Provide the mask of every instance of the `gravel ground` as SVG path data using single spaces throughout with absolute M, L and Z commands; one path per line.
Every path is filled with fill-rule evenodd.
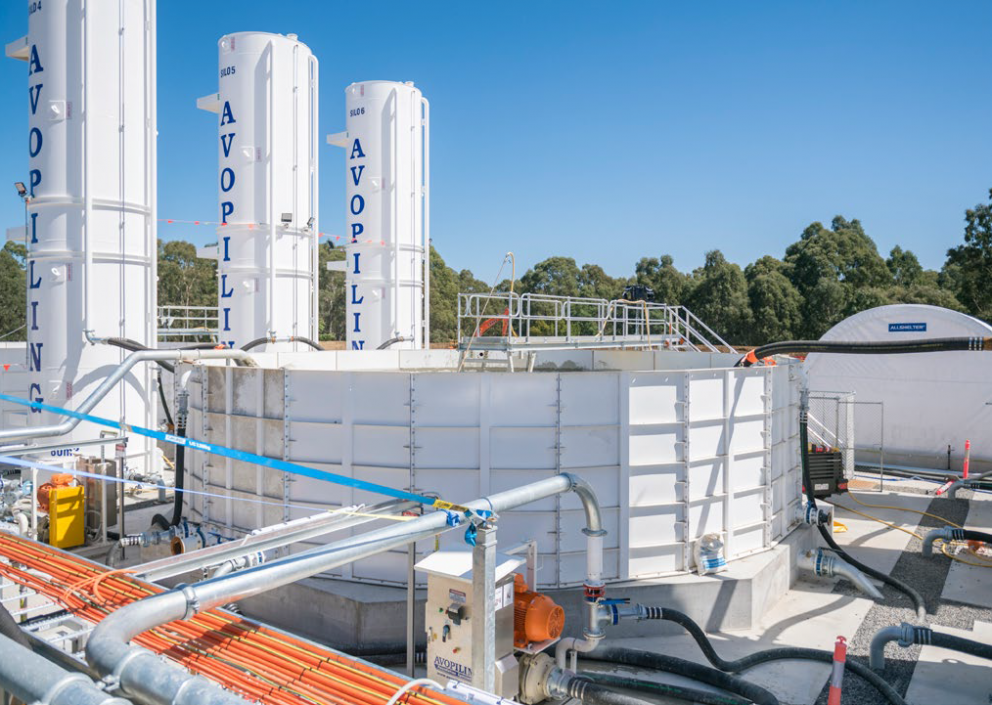
M 909 584 L 922 594 L 927 606 L 929 626 L 936 628 L 943 626 L 965 629 L 970 629 L 976 620 L 992 623 L 992 610 L 963 605 L 939 600 L 952 562 L 939 556 L 927 560 L 921 555 L 921 540 L 912 537 L 890 575 Z M 909 599 L 893 588 L 886 586 L 881 589 L 886 599 L 884 604 L 876 603 L 870 610 L 848 646 L 848 659 L 868 664 L 869 645 L 874 634 L 883 627 L 900 624 L 905 621 L 916 622 L 916 613 Z M 887 649 L 886 670 L 881 674 L 904 696 L 912 677 L 921 646 L 907 648 Z M 846 705 L 880 705 L 887 702 L 877 691 L 859 678 L 849 673 L 845 676 L 842 702 Z M 926 511 L 939 515 L 954 523 L 964 524 L 968 510 L 968 500 L 973 495 L 969 490 L 958 493 L 958 499 L 934 498 Z M 945 523 L 930 517 L 921 516 L 919 528 L 943 527 Z M 834 593 L 855 595 L 858 591 L 842 580 L 835 589 Z M 825 686 L 815 705 L 827 705 L 828 687 Z M 950 699 L 944 705 L 955 705 Z M 900 492 L 910 490 L 899 487 Z

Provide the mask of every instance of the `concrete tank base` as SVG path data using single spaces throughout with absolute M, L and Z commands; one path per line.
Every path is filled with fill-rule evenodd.
M 245 615 L 354 654 L 369 654 L 402 651 L 405 645 L 406 588 L 318 578 L 307 580 L 242 601 L 240 605 Z M 627 597 L 636 602 L 679 609 L 697 621 L 706 631 L 743 630 L 757 626 L 761 619 L 797 580 L 796 556 L 800 553 L 816 546 L 815 533 L 808 527 L 800 527 L 771 549 L 730 563 L 727 571 L 709 576 L 691 574 L 608 585 L 608 597 Z M 543 590 L 566 609 L 566 635 L 580 636 L 582 588 Z M 609 635 L 623 637 L 655 635 L 679 629 L 676 625 L 654 622 L 626 622 L 610 629 Z M 423 645 L 424 590 L 418 589 L 415 630 L 418 645 Z

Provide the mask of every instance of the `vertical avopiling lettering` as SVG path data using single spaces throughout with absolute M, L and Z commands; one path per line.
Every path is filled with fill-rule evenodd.
M 43 72 L 44 70 L 41 64 L 37 46 L 33 44 L 30 49 L 29 66 L 29 76 Z
M 41 386 L 37 383 L 32 383 L 29 387 L 29 396 L 30 400 L 39 403 L 44 403 L 44 398 L 40 396 L 41 392 Z M 41 413 L 41 409 L 31 407 L 31 413 Z
M 35 342 L 29 344 L 29 371 L 40 371 L 41 369 L 42 352 L 43 342 Z
M 220 136 L 222 144 L 222 148 L 224 152 L 224 158 L 230 158 L 230 153 L 231 147 L 236 133 L 231 132 Z
M 39 100 L 43 83 L 39 83 L 29 87 L 29 97 L 31 113 L 32 116 L 36 115 Z
M 221 167 L 219 177 L 219 185 L 222 194 L 228 194 L 220 204 L 221 222 L 224 226 L 235 213 L 236 207 L 233 194 L 230 193 L 234 187 L 237 179 L 236 162 L 229 162 L 237 133 L 231 130 L 220 132 L 219 137 L 221 144 Z M 228 285 L 228 273 L 221 273 L 220 284 L 220 295 L 223 318 L 223 332 L 231 332 L 230 319 L 235 288 Z M 220 128 L 237 123 L 230 101 L 225 100 L 221 113 Z M 223 252 L 222 262 L 231 262 L 230 247 L 231 236 L 224 236 L 222 240 Z M 230 345 L 233 349 L 234 341 L 229 341 Z
M 357 163 L 349 167 L 351 179 L 351 184 L 356 190 L 351 196 L 349 202 L 349 221 L 351 232 L 351 244 L 358 244 L 358 238 L 365 230 L 363 219 L 365 214 L 366 201 L 363 195 L 357 191 L 361 184 L 366 165 L 362 163 Z M 349 304 L 354 321 L 353 334 L 362 334 L 361 322 L 365 298 L 359 291 L 361 280 L 351 284 L 351 298 Z M 366 155 L 357 136 L 353 141 L 348 161 L 366 160 Z M 352 274 L 361 275 L 360 252 L 353 252 L 354 265 Z M 364 350 L 364 339 L 351 339 L 351 350 Z
M 364 153 L 361 146 L 360 139 L 356 138 L 353 143 L 350 159 L 353 160 L 357 158 L 365 158 L 366 155 Z M 357 180 L 356 183 L 357 186 Z
M 41 130 L 37 127 L 32 127 L 29 132 L 29 156 L 32 158 L 38 156 L 41 150 L 43 143 L 43 136 Z
M 224 126 L 228 124 L 232 124 L 236 123 L 229 101 L 225 101 L 222 111 L 220 126 Z
M 34 199 L 38 187 L 43 183 L 43 176 L 38 159 L 42 154 L 45 140 L 43 130 L 45 122 L 38 119 L 38 109 L 44 84 L 40 79 L 44 70 L 37 44 L 32 44 L 29 53 L 29 106 L 30 110 L 28 144 L 29 158 L 29 199 Z M 42 284 L 42 276 L 34 274 L 36 261 L 33 257 L 33 245 L 38 244 L 37 213 L 32 211 L 29 215 L 30 238 L 28 240 L 28 280 L 29 330 L 33 335 L 29 338 L 44 337 L 44 332 L 38 323 L 40 301 L 36 299 L 34 292 L 40 289 Z M 29 372 L 41 372 L 44 343 L 33 339 L 29 344 Z M 33 382 L 29 387 L 29 395 L 34 401 L 42 402 L 41 385 Z M 32 413 L 40 413 L 40 409 L 32 409 Z
M 226 193 L 232 189 L 236 180 L 234 171 L 229 167 L 225 167 L 221 172 L 220 183 L 222 191 Z

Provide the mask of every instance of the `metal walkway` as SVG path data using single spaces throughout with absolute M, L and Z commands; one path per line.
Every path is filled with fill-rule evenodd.
M 526 293 L 521 295 L 502 292 L 491 294 L 458 294 L 458 337 L 460 350 L 495 351 L 561 350 L 566 349 L 662 349 L 736 353 L 735 349 L 686 307 L 639 301 L 554 296 Z

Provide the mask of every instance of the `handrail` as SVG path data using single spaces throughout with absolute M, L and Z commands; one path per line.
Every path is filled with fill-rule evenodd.
M 679 349 L 718 351 L 711 338 L 732 352 L 737 351 L 686 307 L 638 300 L 612 299 L 532 293 L 518 294 L 506 291 L 489 293 L 460 293 L 457 306 L 459 341 L 464 343 L 463 333 L 469 330 L 477 331 L 484 321 L 506 321 L 508 328 L 516 331 L 517 336 L 487 336 L 491 342 L 505 341 L 506 347 L 523 347 L 536 344 L 562 343 L 570 347 L 596 347 L 597 342 L 609 345 Z M 542 335 L 533 335 L 532 324 L 542 323 L 551 324 L 552 331 Z M 579 332 L 585 327 L 589 332 L 584 334 Z

